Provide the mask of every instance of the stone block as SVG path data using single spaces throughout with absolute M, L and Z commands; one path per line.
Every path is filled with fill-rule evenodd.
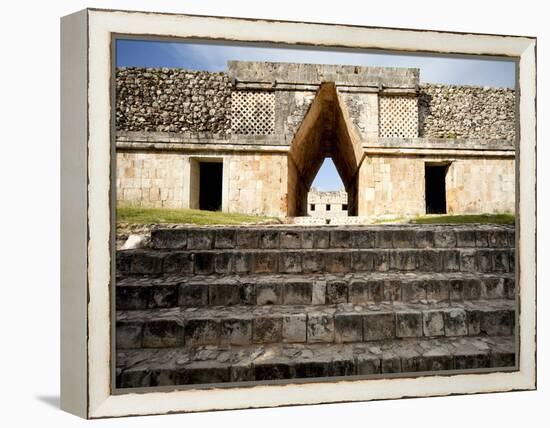
M 312 312 L 308 313 L 307 328 L 307 339 L 309 343 L 326 342 L 334 342 L 334 319 L 332 314 L 322 312 Z
M 312 288 L 312 305 L 321 305 L 325 304 L 326 300 L 326 291 L 327 285 L 326 281 L 322 280 L 314 280 Z
M 442 311 L 436 310 L 427 310 L 423 312 L 423 330 L 424 336 L 430 337 L 441 336 L 445 335 L 445 329 L 444 316 Z
M 220 320 L 208 319 L 196 318 L 198 319 L 187 319 L 185 325 L 185 343 L 186 347 L 189 346 L 212 345 L 218 344 L 220 337 Z
M 257 249 L 259 245 L 259 232 L 254 230 L 239 229 L 236 233 L 236 248 L 243 249 Z
M 469 278 L 464 280 L 463 289 L 463 296 L 464 300 L 478 300 L 482 297 L 481 292 L 482 294 L 482 285 L 480 280 L 476 278 Z
M 262 249 L 274 249 L 279 248 L 279 231 L 262 230 L 259 234 L 259 243 L 258 247 Z
M 489 247 L 489 235 L 488 231 L 484 230 L 476 230 L 475 233 L 476 246 L 478 247 L 485 248 Z
M 275 282 L 271 283 L 257 283 L 255 289 L 256 287 L 256 305 L 275 305 L 282 304 L 283 295 L 282 293 L 283 289 L 283 285 Z
M 116 346 L 117 350 L 126 349 L 141 348 L 142 344 L 142 340 L 143 324 L 138 322 L 125 322 L 117 321 L 116 326 Z
M 187 230 L 183 229 L 153 229 L 151 232 L 151 244 L 152 248 L 161 249 L 185 249 L 187 245 Z
M 384 352 L 381 357 L 381 373 L 385 374 L 394 373 L 401 373 L 402 371 L 401 364 L 401 360 L 399 356 L 392 352 Z
M 330 232 L 330 248 L 350 248 L 352 245 L 351 234 L 349 230 L 334 230 Z
M 314 247 L 314 235 L 316 231 L 302 231 L 301 234 L 301 248 L 306 249 L 313 249 Z
M 269 380 L 282 380 L 291 378 L 291 365 L 288 363 L 260 362 L 262 363 L 254 363 L 254 376 L 256 381 Z
M 445 280 L 426 280 L 426 296 L 428 300 L 434 300 L 439 302 L 448 301 L 450 298 L 449 286 L 449 282 Z
M 123 370 L 120 377 L 120 388 L 134 388 L 147 387 L 151 386 L 151 371 L 145 367 L 132 367 Z
M 378 250 L 375 252 L 374 265 L 374 270 L 377 271 L 381 272 L 388 271 L 390 268 L 390 252 L 387 250 Z
M 330 236 L 328 231 L 321 230 L 317 230 L 314 232 L 313 239 L 313 248 L 318 249 L 322 249 L 329 248 L 330 240 Z
M 253 256 L 254 264 L 253 271 L 256 273 L 276 273 L 278 270 L 278 254 L 275 252 L 255 252 Z
M 468 335 L 472 336 L 479 335 L 481 331 L 480 326 L 481 328 L 481 311 L 477 310 L 467 310 L 467 321 Z
M 379 249 L 386 248 L 392 248 L 393 246 L 393 232 L 390 230 L 377 230 L 375 234 L 375 248 Z
M 244 251 L 242 252 L 238 252 L 234 254 L 233 261 L 233 268 L 235 273 L 241 274 L 245 273 L 249 273 L 253 271 L 253 253 Z
M 179 370 L 179 378 L 177 384 L 200 384 L 221 383 L 228 382 L 230 378 L 229 366 L 225 365 L 221 365 L 215 362 L 207 361 L 197 361 L 188 364 Z
M 277 343 L 282 341 L 282 334 L 283 320 L 281 316 L 257 316 L 253 322 L 253 343 Z
M 397 311 L 395 315 L 396 315 L 396 336 L 401 338 L 414 337 L 421 337 L 423 328 L 422 312 L 418 311 Z
M 232 272 L 233 268 L 233 254 L 226 252 L 220 252 L 215 254 L 214 267 L 215 273 L 222 274 L 228 274 Z
M 187 248 L 195 250 L 205 250 L 213 248 L 214 236 L 214 232 L 206 229 L 200 229 L 196 230 L 189 230 L 187 236 Z
M 393 243 L 393 248 L 415 248 L 415 235 L 416 235 L 415 231 L 407 229 L 403 230 L 398 229 L 393 231 L 392 235 Z
M 161 274 L 163 271 L 163 265 L 165 254 L 163 253 L 156 253 L 148 251 L 136 251 L 132 253 L 131 268 L 131 274 Z
M 128 251 L 118 250 L 115 256 L 116 270 L 117 274 L 127 274 L 131 272 L 132 252 Z
M 125 310 L 146 309 L 148 306 L 150 297 L 151 287 L 147 286 L 124 286 L 116 285 L 116 310 Z
M 284 288 L 283 303 L 287 305 L 310 305 L 312 302 L 312 282 L 307 280 L 298 280 L 294 281 L 289 281 L 284 284 Z
M 434 233 L 433 231 L 419 230 L 415 232 L 415 246 L 418 248 L 422 248 L 422 249 L 434 247 L 435 243 Z
M 348 303 L 348 285 L 346 281 L 340 280 L 334 280 L 332 281 L 328 281 L 326 287 L 326 304 Z
M 383 300 L 387 302 L 391 302 L 402 301 L 402 286 L 400 280 L 384 280 L 384 286 L 383 290 L 384 292 L 384 296 Z
M 351 254 L 351 267 L 354 272 L 369 272 L 373 271 L 376 255 L 375 251 L 353 251 Z
M 242 283 L 237 286 L 239 297 L 240 304 L 245 305 L 256 305 L 255 283 Z
M 371 313 L 365 314 L 363 318 L 364 322 L 364 341 L 374 341 L 379 340 L 392 339 L 395 337 L 396 333 L 395 314 L 391 312 L 380 312 L 376 313 Z
M 460 250 L 460 272 L 476 272 L 477 267 L 476 264 L 476 250 Z
M 217 306 L 225 306 L 236 305 L 240 304 L 240 297 L 238 288 L 238 284 L 228 283 L 215 283 L 209 285 L 209 299 L 210 305 Z
M 498 251 L 493 251 L 492 256 L 492 260 L 493 268 L 495 272 L 510 272 L 510 265 L 509 252 L 505 250 L 496 250 Z
M 150 299 L 148 303 L 148 308 L 168 308 L 177 306 L 178 300 L 178 287 L 174 284 L 166 285 L 156 285 L 151 288 L 151 294 Z
M 235 237 L 236 233 L 235 229 L 217 229 L 215 232 L 215 242 L 214 246 L 218 249 L 231 249 L 235 248 Z
M 457 238 L 455 232 L 451 230 L 434 230 L 434 243 L 435 247 L 446 248 L 452 248 L 457 246 Z
M 457 247 L 475 247 L 476 245 L 476 232 L 473 230 L 458 230 L 457 232 L 456 230 L 457 243 Z
M 252 318 L 235 318 L 233 319 L 225 319 L 221 321 L 221 344 L 240 345 L 248 345 L 252 343 Z
M 194 274 L 212 274 L 214 271 L 214 266 L 215 254 L 211 252 L 200 252 L 194 254 Z
M 301 232 L 295 231 L 280 231 L 280 249 L 297 249 L 301 248 Z
M 385 285 L 384 281 L 380 280 L 368 280 L 367 283 L 369 296 L 369 300 L 373 301 L 376 303 L 383 301 L 385 297 Z
M 325 268 L 327 272 L 332 273 L 342 273 L 349 272 L 351 268 L 351 253 L 345 250 L 335 251 L 329 251 L 325 252 L 324 256 L 325 262 Z
M 427 285 L 425 281 L 421 280 L 413 280 L 402 284 L 402 298 L 404 302 L 417 302 L 427 299 Z
M 502 299 L 507 298 L 505 287 L 505 283 L 506 279 L 501 277 L 487 277 L 482 279 L 482 283 L 484 298 L 489 299 Z
M 283 323 L 282 332 L 283 342 L 290 343 L 299 343 L 306 342 L 306 332 L 307 318 L 306 314 L 301 313 L 299 314 L 291 314 L 283 316 Z
M 481 250 L 477 252 L 476 257 L 476 263 L 477 267 L 480 272 L 492 272 L 493 270 L 492 255 L 492 251 L 485 250 Z
M 147 322 L 144 327 L 142 345 L 145 348 L 152 348 L 179 347 L 184 345 L 184 328 L 181 323 L 175 320 L 156 320 Z
M 437 272 L 441 271 L 442 262 L 441 261 L 441 252 L 438 250 L 431 250 L 427 249 L 417 253 L 417 267 L 419 271 L 428 272 Z
M 444 272 L 452 272 L 460 270 L 460 252 L 453 250 L 444 250 L 440 252 L 441 256 L 441 270 Z
M 350 376 L 355 375 L 355 362 L 352 356 L 347 357 L 343 356 L 338 356 L 329 363 L 328 368 L 329 369 L 328 374 L 330 376 Z
M 325 267 L 325 261 L 323 253 L 317 252 L 304 252 L 302 258 L 302 268 L 304 273 L 319 273 L 324 271 Z
M 455 354 L 454 359 L 454 365 L 456 370 L 463 370 L 485 368 L 490 367 L 491 358 L 489 354 L 480 352 L 478 353 L 459 353 Z
M 504 283 L 504 289 L 505 295 L 507 299 L 515 299 L 516 297 L 515 282 L 515 278 L 505 278 Z
M 279 259 L 278 264 L 279 268 L 279 272 L 284 273 L 298 273 L 302 272 L 302 253 L 298 252 L 290 252 L 287 251 L 279 253 Z
M 165 273 L 174 274 L 189 274 L 193 273 L 194 264 L 192 254 L 186 252 L 182 252 L 172 251 L 168 253 L 164 259 L 163 269 Z
M 178 306 L 188 306 L 192 307 L 197 306 L 205 306 L 209 304 L 209 286 L 204 283 L 183 283 L 179 285 Z
M 411 250 L 395 250 L 390 253 L 390 269 L 394 270 L 403 271 L 409 271 L 416 270 L 418 262 L 418 255 L 417 251 Z
M 380 358 L 374 356 L 368 355 L 360 355 L 356 357 L 356 367 L 357 375 L 364 375 L 379 374 L 381 371 L 381 365 Z
M 353 247 L 358 249 L 367 248 L 374 248 L 376 237 L 375 232 L 370 230 L 359 230 L 351 232 L 352 238 Z
M 509 232 L 505 230 L 496 230 L 494 231 L 490 231 L 488 235 L 489 246 L 496 248 L 507 248 L 515 244 L 510 244 L 509 239 Z
M 294 374 L 297 379 L 306 378 L 317 378 L 330 376 L 329 372 L 329 368 L 330 364 L 328 361 L 299 361 L 294 364 Z
M 489 310 L 485 311 L 482 311 L 480 315 L 480 330 L 481 332 L 490 336 L 509 336 L 514 333 L 515 325 L 515 320 L 514 311 L 510 310 Z
M 354 303 L 361 304 L 370 301 L 369 282 L 365 280 L 352 280 L 349 284 L 349 294 L 348 298 L 350 303 Z
M 334 318 L 335 336 L 335 343 L 358 342 L 363 341 L 363 318 L 361 314 L 355 313 L 336 313 Z
M 466 311 L 460 308 L 453 308 L 444 310 L 445 324 L 445 335 L 449 337 L 459 336 L 463 336 L 468 334 L 467 318 Z

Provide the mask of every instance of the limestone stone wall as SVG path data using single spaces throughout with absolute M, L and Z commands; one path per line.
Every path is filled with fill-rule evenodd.
M 252 154 L 220 154 L 213 156 L 207 153 L 197 153 L 128 151 L 117 153 L 117 203 L 121 205 L 160 208 L 198 208 L 199 181 L 197 164 L 201 161 L 223 161 L 222 211 L 279 217 L 286 215 L 287 173 L 287 154 L 262 153 Z
M 418 156 L 369 156 L 364 160 L 359 173 L 359 215 L 380 218 L 395 218 L 421 215 L 425 215 L 425 182 L 424 171 L 426 162 L 450 163 L 446 176 L 447 213 L 452 214 L 469 214 L 515 212 L 515 184 L 514 159 L 510 157 L 503 158 L 495 157 L 482 158 L 478 157 Z
M 286 216 L 287 199 L 287 153 L 280 154 L 270 153 L 254 153 L 252 154 L 241 154 L 227 157 L 227 162 L 229 169 L 229 202 L 228 207 L 230 212 L 235 212 L 278 217 Z
M 133 206 L 163 208 L 179 208 L 183 206 L 183 199 L 185 158 L 172 153 L 134 152 L 117 152 L 117 169 L 116 188 L 117 203 Z
M 507 88 L 493 88 L 469 86 L 443 85 L 428 84 L 420 86 L 419 99 L 419 129 L 421 137 L 492 139 L 515 140 L 515 91 Z
M 129 131 L 200 132 L 225 133 L 230 129 L 231 85 L 227 74 L 171 68 L 130 68 L 118 68 L 116 72 L 116 121 L 117 129 Z

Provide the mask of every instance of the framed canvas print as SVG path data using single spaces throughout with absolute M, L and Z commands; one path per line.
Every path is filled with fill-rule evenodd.
M 536 388 L 536 38 L 519 36 L 476 34 L 88 9 L 62 18 L 62 315 L 61 407 L 72 413 L 90 418 L 525 390 Z

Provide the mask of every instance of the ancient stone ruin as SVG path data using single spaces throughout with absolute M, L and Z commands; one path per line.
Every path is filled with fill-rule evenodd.
M 463 86 L 419 85 L 419 69 L 230 61 L 226 72 L 215 73 L 177 69 L 119 68 L 116 74 L 116 96 L 117 198 L 120 203 L 154 207 L 218 209 L 225 211 L 293 218 L 308 215 L 307 195 L 317 171 L 326 157 L 332 158 L 345 186 L 348 215 L 368 220 L 422 215 L 428 213 L 497 213 L 514 211 L 515 99 L 514 90 Z
M 354 225 L 363 221 L 437 213 L 497 213 L 514 211 L 515 101 L 513 90 L 419 84 L 419 70 L 411 69 L 231 61 L 225 74 L 172 69 L 118 69 L 116 77 L 116 186 L 118 202 L 137 206 L 194 208 L 267 215 L 292 219 L 292 225 L 213 227 L 155 225 L 146 248 L 116 251 L 116 387 L 127 388 L 324 378 L 336 376 L 375 376 L 514 370 L 516 365 L 515 231 L 511 225 Z M 332 158 L 346 189 L 335 197 L 309 191 L 316 174 L 326 157 Z M 348 226 L 326 226 L 328 204 L 340 205 L 337 212 L 345 218 Z M 300 226 L 300 222 L 320 221 L 319 225 Z

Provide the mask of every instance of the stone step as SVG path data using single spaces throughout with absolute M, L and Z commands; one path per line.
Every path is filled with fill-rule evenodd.
M 452 272 L 456 271 L 485 273 L 514 271 L 515 250 L 511 249 L 477 247 L 475 248 L 431 249 L 309 249 L 291 250 L 287 249 L 243 250 L 156 250 L 152 249 L 122 250 L 117 251 L 116 258 L 117 274 L 160 274 L 164 273 L 206 275 L 217 273 L 221 274 L 270 273 L 319 273 L 374 272 L 379 271 Z
M 507 336 L 515 333 L 515 300 L 473 300 L 460 303 L 439 302 L 434 303 L 352 304 L 321 305 L 223 306 L 200 308 L 182 308 L 117 311 L 116 339 L 117 349 L 167 347 L 193 347 L 205 345 L 243 345 L 273 343 L 335 343 L 389 340 L 404 338 L 471 336 Z
M 262 275 L 199 275 L 195 276 L 177 275 L 150 276 L 146 275 L 119 277 L 116 282 L 116 309 L 127 310 L 195 306 L 266 305 L 270 304 L 301 305 L 315 305 L 345 303 L 356 303 L 444 301 L 459 302 L 466 300 L 515 298 L 515 274 L 427 273 L 356 273 L 352 274 L 321 274 L 299 275 L 294 274 Z
M 380 225 L 376 226 L 347 226 L 343 227 L 319 226 L 302 227 L 276 226 L 193 227 L 159 228 L 151 231 L 151 247 L 159 249 L 183 249 L 194 250 L 217 249 L 286 249 L 369 248 L 439 248 L 472 247 L 509 248 L 514 247 L 514 227 L 502 225 Z
M 215 347 L 147 349 L 131 350 L 118 350 L 116 358 L 116 380 L 118 388 L 125 388 L 252 381 L 265 381 L 289 379 L 318 378 L 333 376 L 379 376 L 391 373 L 414 373 L 427 372 L 455 370 L 466 372 L 471 369 L 514 369 L 516 362 L 515 338 L 502 337 L 466 337 L 395 340 L 391 341 L 344 344 L 266 344 L 241 347 L 229 346 Z

